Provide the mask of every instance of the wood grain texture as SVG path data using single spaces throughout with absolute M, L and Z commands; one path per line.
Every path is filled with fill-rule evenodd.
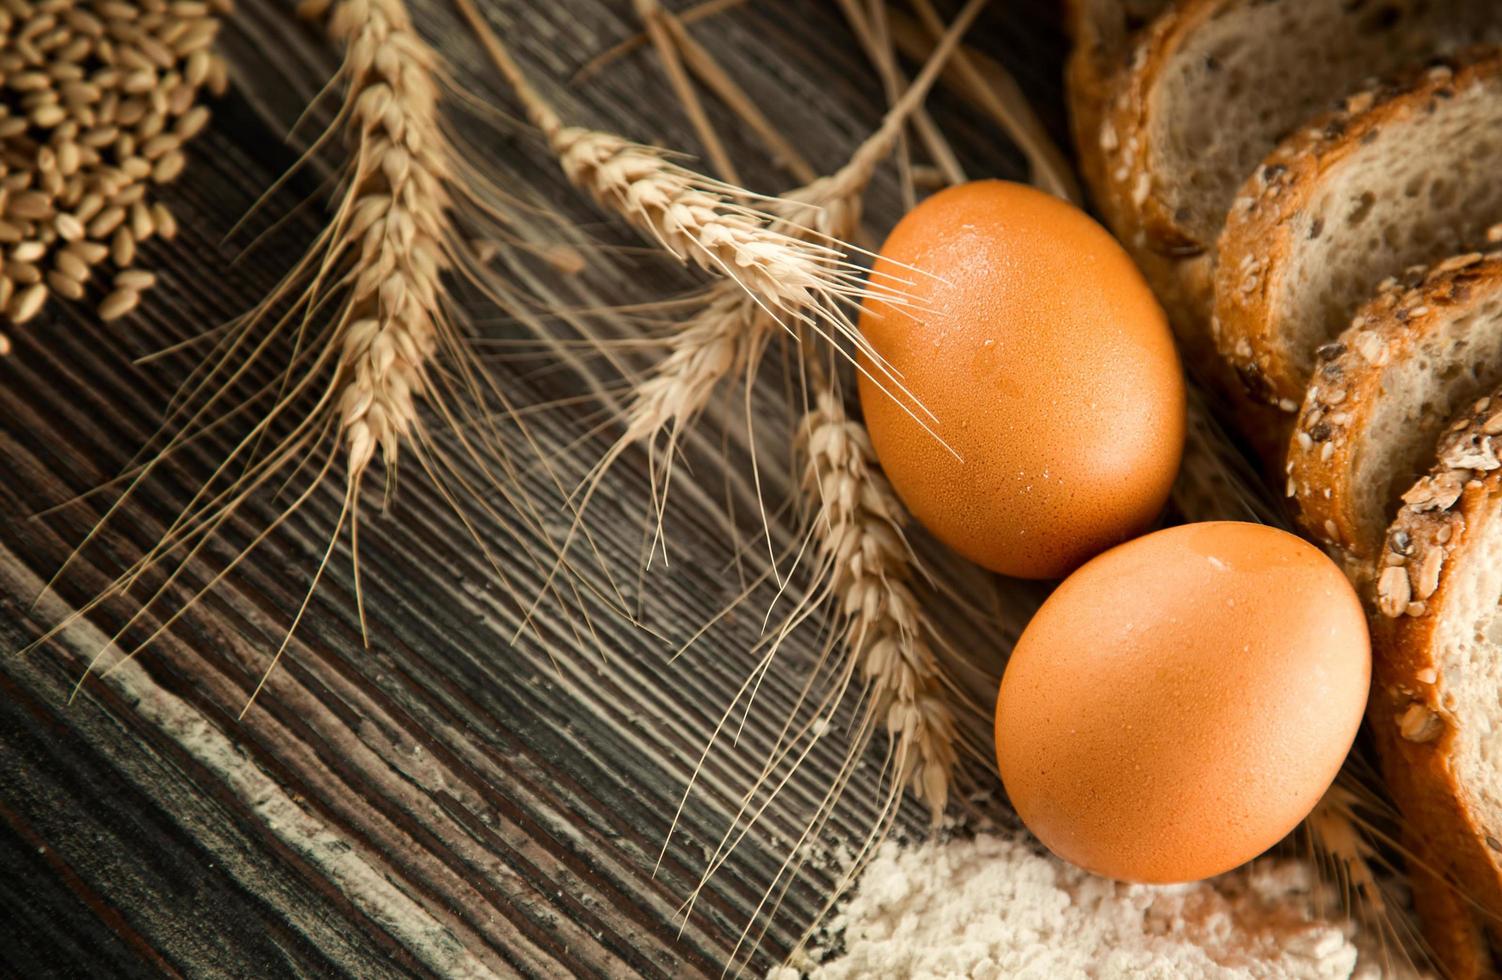
M 739 741 L 711 752 L 683 821 L 654 871 L 673 813 L 705 742 L 752 665 L 768 589 L 672 663 L 668 655 L 742 588 L 730 539 L 760 531 L 749 486 L 721 479 L 722 431 L 744 465 L 744 407 L 736 396 L 717 408 L 688 449 L 667 517 L 671 561 L 648 571 L 641 596 L 647 632 L 593 608 L 600 643 L 581 647 L 568 623 L 548 609 L 513 643 L 521 616 L 451 509 L 416 472 L 406 472 L 390 514 L 371 518 L 360 542 L 372 644 L 362 647 L 347 547 L 341 547 L 289 651 L 249 715 L 236 719 L 296 609 L 339 508 L 336 480 L 140 658 L 67 699 L 87 660 L 122 622 L 118 609 L 100 610 L 41 651 L 10 655 L 88 599 L 157 535 L 238 436 L 232 426 L 192 445 L 158 473 L 51 594 L 40 590 L 104 508 L 107 494 L 56 507 L 112 478 L 149 437 L 193 350 L 141 363 L 139 357 L 223 323 L 260 298 L 319 229 L 319 168 L 298 174 L 235 237 L 224 237 L 300 152 L 287 130 L 334 66 L 327 44 L 278 0 L 243 0 L 224 37 L 236 82 L 168 198 L 184 230 L 175 244 L 150 243 L 144 261 L 165 280 L 130 320 L 102 327 L 83 305 L 58 304 L 13 336 L 15 351 L 0 363 L 0 854 L 0 971 L 22 975 L 717 976 L 803 825 L 843 747 L 828 737 L 706 889 L 685 925 L 677 914 L 773 737 L 821 641 L 815 629 L 796 634 L 765 682 Z M 881 90 L 832 4 L 755 0 L 694 30 L 818 169 L 833 169 L 881 117 Z M 455 128 L 476 168 L 525 201 L 546 202 L 602 247 L 600 269 L 574 283 L 537 276 L 525 285 L 579 306 L 646 301 L 693 288 L 695 278 L 637 249 L 631 233 L 604 219 L 566 185 L 533 136 L 480 104 L 509 110 L 506 92 L 445 2 L 414 0 L 414 16 L 451 65 Z M 636 53 L 578 89 L 566 80 L 589 56 L 637 29 L 628 0 L 487 0 L 487 12 L 569 118 L 668 146 L 699 149 L 650 52 Z M 1063 47 L 1051 1 L 995 4 L 970 39 L 1013 69 L 1062 143 L 1059 79 Z M 1039 593 L 960 570 L 961 591 L 1000 622 L 955 613 L 955 644 L 973 659 L 970 682 L 983 700 L 1014 629 Z M 612 473 L 592 511 L 601 549 L 613 569 L 636 569 L 649 487 L 639 454 Z M 644 362 L 631 356 L 539 372 L 539 362 L 495 361 L 495 371 L 518 404 L 538 405 L 612 383 Z M 971 175 L 1023 176 L 1022 157 L 982 119 L 942 92 L 931 105 Z M 816 861 L 788 893 L 748 964 L 758 974 L 782 957 L 834 888 L 836 872 Z M 752 404 L 768 499 L 786 498 L 787 408 L 777 380 L 768 378 Z M 576 446 L 596 407 L 584 402 L 538 411 L 528 423 L 545 452 L 589 464 L 608 446 L 610 432 Z M 760 148 L 711 98 L 708 105 L 744 177 L 759 191 L 787 188 Z M 880 738 L 830 826 L 833 837 L 861 837 L 874 817 Z M 186 584 L 201 584 L 277 512 L 269 498 L 249 505 Z M 526 526 L 472 515 L 490 548 L 514 556 L 539 543 Z M 868 200 L 868 227 L 878 235 L 899 215 L 898 187 L 885 172 Z M 520 329 L 476 300 L 469 304 L 477 335 L 511 337 Z M 524 594 L 541 580 L 520 560 L 513 579 Z M 915 832 L 926 816 L 909 804 L 900 823 Z M 550 488 L 536 469 L 526 479 L 540 499 Z

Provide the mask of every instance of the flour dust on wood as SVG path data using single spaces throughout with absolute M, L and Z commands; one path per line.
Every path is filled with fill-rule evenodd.
M 1383 974 L 1360 957 L 1353 924 L 1318 918 L 1311 913 L 1315 875 L 1306 863 L 1268 858 L 1208 882 L 1168 886 L 1124 884 L 1092 875 L 1045 855 L 1018 839 L 996 834 L 906 846 L 890 841 L 880 847 L 847 901 L 799 963 L 771 971 L 767 980 L 838 980 L 876 976 L 994 980 L 1002 978 L 1311 978 L 1375 978 Z

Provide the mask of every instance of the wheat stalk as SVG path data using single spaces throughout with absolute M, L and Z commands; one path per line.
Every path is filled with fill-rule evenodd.
M 461 504 L 498 516 L 487 495 L 496 494 L 533 530 L 541 523 L 523 491 L 486 403 L 506 397 L 485 375 L 452 318 L 445 273 L 461 272 L 499 303 L 512 299 L 504 283 L 485 276 L 455 225 L 456 194 L 478 215 L 501 216 L 501 211 L 466 178 L 441 121 L 438 54 L 419 37 L 402 0 L 309 0 L 298 8 L 304 17 L 321 18 L 343 53 L 337 76 L 345 92 L 331 125 L 308 152 L 342 136 L 347 148 L 326 225 L 306 253 L 262 302 L 228 329 L 186 379 L 154 440 L 155 456 L 126 474 L 127 487 L 59 571 L 60 576 L 162 460 L 242 414 L 257 419 L 248 434 L 231 449 L 155 543 L 99 595 L 37 641 L 44 642 L 103 602 L 126 594 L 171 557 L 177 564 L 116 633 L 106 651 L 155 607 L 260 488 L 281 485 L 277 496 L 292 498 L 238 553 L 109 669 L 137 655 L 305 504 L 341 462 L 344 470 L 342 502 L 322 555 L 281 643 L 243 708 L 248 711 L 290 643 L 347 526 L 361 632 L 369 639 L 359 571 L 360 498 L 364 479 L 378 455 L 386 467 L 389 491 L 400 459 L 410 452 L 468 529 L 491 567 L 509 589 L 507 568 L 482 541 Z M 434 440 L 417 408 L 420 401 L 432 405 L 466 455 L 485 475 L 478 482 Z M 271 382 L 237 404 L 236 386 L 290 344 L 291 352 Z M 447 370 L 435 374 L 429 366 L 443 354 Z M 80 678 L 80 686 L 98 666 L 103 649 Z M 518 558 L 545 568 L 524 548 Z

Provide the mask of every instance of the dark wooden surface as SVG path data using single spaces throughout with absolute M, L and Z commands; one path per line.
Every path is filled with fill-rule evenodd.
M 236 719 L 294 613 L 338 508 L 337 480 L 139 659 L 67 698 L 85 663 L 122 620 L 104 609 L 35 653 L 12 655 L 94 593 L 168 521 L 236 435 L 229 429 L 193 446 L 157 475 L 54 591 L 31 603 L 109 498 L 49 509 L 113 477 L 147 438 L 193 351 L 138 364 L 139 357 L 221 323 L 259 299 L 319 228 L 317 168 L 295 178 L 236 238 L 224 235 L 298 154 L 285 132 L 334 65 L 327 43 L 277 0 L 243 0 L 223 39 L 235 82 L 169 198 L 184 229 L 179 241 L 146 250 L 165 282 L 130 320 L 102 327 L 83 305 L 58 305 L 21 330 L 0 370 L 0 974 L 41 975 L 718 975 L 837 761 L 841 740 L 829 737 L 708 886 L 685 925 L 677 915 L 793 697 L 820 637 L 800 632 L 767 678 L 739 743 L 718 745 L 659 868 L 653 871 L 675 808 L 705 741 L 753 662 L 766 590 L 671 664 L 670 651 L 739 591 L 731 532 L 756 533 L 744 485 L 727 521 L 720 430 L 740 444 L 735 404 L 705 421 L 668 508 L 671 562 L 646 574 L 643 632 L 595 610 L 603 649 L 581 648 L 551 610 L 513 645 L 519 612 L 439 494 L 409 470 L 390 513 L 369 519 L 361 543 L 371 648 L 361 647 L 347 547 L 341 547 L 289 651 L 249 715 Z M 694 30 L 820 170 L 833 169 L 880 117 L 882 92 L 832 3 L 754 0 Z M 699 149 L 649 53 L 637 53 L 577 89 L 565 81 L 587 57 L 637 29 L 628 0 L 487 0 L 493 20 L 570 118 L 690 152 Z M 473 108 L 454 117 L 472 160 L 520 198 L 549 203 L 606 249 L 607 271 L 558 287 L 572 304 L 641 302 L 692 288 L 694 277 L 628 247 L 637 240 L 578 200 L 527 132 Z M 1052 2 L 996 3 L 971 39 L 1012 68 L 1062 142 L 1059 77 L 1063 46 Z M 982 693 L 998 672 L 1009 634 L 1038 593 L 960 573 L 954 582 L 1003 621 L 954 628 Z M 630 454 L 607 480 L 591 519 L 608 561 L 629 573 L 637 564 L 647 484 L 640 454 Z M 450 64 L 455 88 L 506 111 L 508 95 L 443 0 L 416 0 L 413 12 Z M 973 176 L 1022 176 L 1021 156 L 987 122 L 941 91 L 931 105 Z M 817 861 L 793 885 L 749 961 L 757 974 L 780 959 L 831 892 L 836 873 Z M 492 367 L 519 404 L 541 404 L 586 389 L 577 367 L 610 386 L 616 371 L 599 359 L 544 372 L 541 361 L 497 358 Z M 576 446 L 595 406 L 570 403 L 529 416 L 543 448 L 588 465 L 608 446 L 610 432 Z M 864 835 L 874 814 L 880 738 L 839 808 L 825 842 Z M 749 184 L 770 193 L 788 184 L 714 100 L 709 105 Z M 775 379 L 759 397 L 757 436 L 771 459 L 786 458 L 786 421 Z M 868 202 L 869 227 L 880 234 L 900 213 L 896 181 L 884 172 Z M 531 531 L 479 517 L 479 532 L 498 554 L 515 553 Z M 240 544 L 276 512 L 271 500 L 257 500 L 227 530 Z M 507 336 L 505 318 L 471 303 L 477 334 Z M 769 499 L 784 499 L 785 466 L 765 472 Z M 250 236 L 285 218 L 264 247 L 241 254 Z M 899 824 L 916 830 L 926 817 L 909 803 Z M 517 588 L 539 585 L 519 566 Z

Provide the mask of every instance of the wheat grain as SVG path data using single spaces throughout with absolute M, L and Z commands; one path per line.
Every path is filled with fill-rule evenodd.
M 136 259 L 135 245 L 155 232 L 152 226 L 117 229 L 132 206 L 145 210 L 148 185 L 174 181 L 187 163 L 182 147 L 207 125 L 209 110 L 196 104 L 201 90 L 222 95 L 228 80 L 224 63 L 211 49 L 221 17 L 232 10 L 229 0 L 187 4 L 151 0 L 132 5 L 101 0 L 54 0 L 8 4 L 0 28 L 0 74 L 5 80 L 5 98 L 0 103 L 0 180 L 8 193 L 0 207 L 0 256 L 8 283 L 2 312 L 16 324 L 39 314 L 50 291 L 37 288 L 45 279 L 54 293 L 80 300 L 95 260 L 79 264 L 75 245 L 114 240 L 113 257 L 118 270 L 126 269 Z M 126 313 L 124 300 L 113 293 L 98 309 L 103 320 Z

